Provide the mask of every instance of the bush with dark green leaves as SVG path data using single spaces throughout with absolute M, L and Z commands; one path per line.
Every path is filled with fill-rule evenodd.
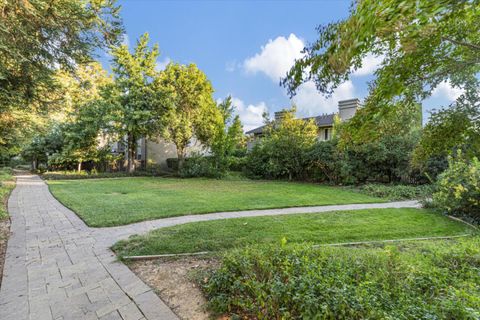
M 309 245 L 257 246 L 234 250 L 225 255 L 219 268 L 209 273 L 203 286 L 211 309 L 219 313 L 225 313 L 233 317 L 255 319 L 480 319 L 480 237 L 475 237 L 463 240 L 409 244 L 396 246 L 359 248 L 337 247 L 314 248 Z
M 440 175 L 436 184 L 437 191 L 433 195 L 433 205 L 449 214 L 454 215 L 475 223 L 480 224 L 480 161 L 474 156 L 470 161 L 459 152 L 456 157 L 449 157 L 449 166 L 446 171 Z
M 416 137 L 413 135 L 404 137 L 396 136 L 387 136 L 382 138 L 377 142 L 340 146 L 337 140 L 323 141 L 319 141 L 310 149 L 306 153 L 306 158 L 305 163 L 308 169 L 306 176 L 307 179 L 338 184 L 359 184 L 371 181 L 387 183 L 400 182 L 413 183 L 417 183 L 422 181 L 420 174 L 412 171 L 410 164 L 411 154 L 416 144 Z
M 208 157 L 195 155 L 188 158 L 188 161 L 185 161 L 183 166 L 178 173 L 180 177 L 189 178 L 194 177 L 198 177 L 219 178 L 223 176 L 224 172 L 216 168 L 214 161 L 212 157 Z

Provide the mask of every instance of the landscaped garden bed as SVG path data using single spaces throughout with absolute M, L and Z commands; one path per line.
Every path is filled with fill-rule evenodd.
M 215 268 L 203 278 L 203 285 L 211 310 L 221 314 L 225 313 L 235 318 L 256 319 L 441 319 L 478 319 L 480 315 L 480 237 L 459 240 L 435 241 L 373 247 L 324 247 L 320 249 L 304 244 L 289 246 L 274 245 L 249 247 L 231 251 L 224 256 L 219 268 Z
M 183 319 L 204 319 L 233 317 L 266 319 L 283 318 L 301 319 L 320 315 L 337 318 L 369 318 L 373 319 L 396 318 L 403 314 L 407 318 L 445 317 L 451 314 L 456 319 L 466 319 L 476 314 L 472 307 L 478 307 L 479 286 L 470 284 L 479 283 L 480 256 L 478 231 L 466 224 L 449 218 L 432 210 L 405 208 L 401 209 L 372 209 L 311 214 L 299 214 L 219 220 L 192 223 L 155 230 L 144 236 L 134 236 L 115 245 L 114 249 L 119 256 L 128 256 L 210 251 L 208 255 L 174 257 L 126 262 L 131 269 L 156 292 Z M 407 241 L 402 239 L 447 236 L 465 236 L 458 240 Z M 328 244 L 368 241 L 378 239 L 378 243 L 333 247 Z M 400 240 L 392 244 L 381 240 Z
M 233 180 L 162 178 L 144 177 L 128 177 L 130 178 L 75 180 L 61 180 L 49 181 L 49 187 L 54 196 L 65 205 L 74 211 L 91 226 L 100 227 L 123 225 L 140 221 L 184 215 L 214 212 L 293 207 L 344 204 L 385 202 L 385 199 L 370 196 L 342 188 L 317 184 L 276 181 L 262 181 L 241 179 Z

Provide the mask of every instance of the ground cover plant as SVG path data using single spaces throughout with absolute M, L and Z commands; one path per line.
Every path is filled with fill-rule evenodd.
M 224 257 L 219 268 L 204 276 L 203 285 L 210 307 L 214 311 L 237 318 L 273 319 L 480 319 L 480 236 L 458 240 L 421 242 L 379 247 L 328 247 L 314 248 L 309 244 L 254 246 L 230 251 Z
M 424 199 L 431 197 L 434 189 L 432 185 L 427 184 L 423 185 L 401 185 L 379 184 L 367 184 L 359 187 L 359 191 L 368 195 L 377 197 L 386 198 L 392 200 Z
M 133 178 L 72 180 L 57 180 L 48 182 L 53 195 L 65 205 L 73 210 L 92 227 L 122 225 L 149 219 L 213 212 L 303 206 L 382 202 L 386 200 L 339 188 L 315 184 L 268 181 L 233 180 L 193 179 L 137 177 Z
M 269 216 L 208 221 L 187 224 L 155 230 L 143 236 L 134 236 L 127 240 L 117 243 L 114 248 L 120 256 L 143 255 L 208 251 L 216 252 L 252 244 L 269 243 L 277 243 L 284 239 L 291 243 L 300 243 L 309 242 L 317 244 L 353 242 L 370 240 L 401 239 L 419 237 L 460 235 L 475 232 L 468 226 L 430 210 L 409 208 L 399 209 L 369 209 L 353 211 L 344 211 L 310 214 L 294 214 L 278 216 Z
M 14 182 L 13 173 L 11 169 L 12 168 L 0 168 L 0 220 L 5 219 L 8 215 L 6 208 L 7 200 L 9 195 L 11 191 L 14 187 Z

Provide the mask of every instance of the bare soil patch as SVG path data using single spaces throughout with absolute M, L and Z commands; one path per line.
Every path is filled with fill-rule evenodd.
M 10 221 L 7 217 L 6 219 L 0 220 L 0 288 L 1 286 L 2 278 L 6 252 L 10 229 Z
M 213 317 L 206 309 L 206 300 L 201 290 L 194 280 L 195 274 L 207 269 L 218 265 L 218 261 L 214 258 L 184 257 L 166 258 L 144 261 L 137 261 L 128 263 L 129 268 L 148 285 L 153 288 L 162 300 L 182 319 L 208 320 Z

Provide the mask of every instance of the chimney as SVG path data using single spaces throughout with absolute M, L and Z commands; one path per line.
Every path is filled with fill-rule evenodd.
M 275 121 L 276 122 L 280 122 L 284 117 L 286 112 L 285 110 L 282 110 L 274 113 Z
M 358 98 L 353 98 L 355 99 L 343 100 L 338 102 L 339 114 L 341 121 L 345 121 L 348 120 L 353 117 L 357 110 L 360 104 L 360 102 Z

